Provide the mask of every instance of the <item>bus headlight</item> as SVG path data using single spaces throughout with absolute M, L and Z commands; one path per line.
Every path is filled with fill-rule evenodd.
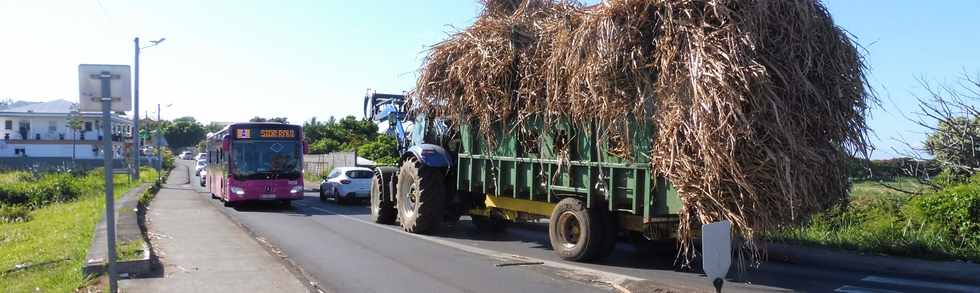
M 296 185 L 298 186 L 293 186 L 290 191 L 291 194 L 294 194 L 303 192 L 303 186 L 301 185 Z
M 230 190 L 233 193 L 239 196 L 243 196 L 245 195 L 245 191 L 243 188 L 237 187 L 231 187 Z

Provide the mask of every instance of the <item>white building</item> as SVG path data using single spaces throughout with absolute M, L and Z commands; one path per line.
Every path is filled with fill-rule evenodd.
M 47 102 L 0 110 L 0 158 L 19 157 L 96 159 L 102 158 L 102 114 L 98 112 L 77 112 L 75 103 L 63 99 Z M 116 156 L 124 155 L 132 139 L 131 134 L 132 121 L 123 115 L 113 114 L 113 133 L 106 138 L 112 139 Z M 78 119 L 79 130 L 71 129 L 68 122 Z

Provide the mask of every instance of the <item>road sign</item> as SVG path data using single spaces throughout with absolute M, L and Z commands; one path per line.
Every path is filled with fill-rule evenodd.
M 702 226 L 702 246 L 703 260 L 702 267 L 709 280 L 713 282 L 716 288 L 719 292 L 731 265 L 732 254 L 731 245 L 731 222 L 727 221 L 721 221 L 714 223 L 706 224 Z
M 110 80 L 111 106 L 111 111 L 131 111 L 131 92 L 130 67 L 127 65 L 80 64 L 79 67 L 79 95 L 80 99 L 79 108 L 80 111 L 102 111 L 101 97 L 103 97 L 101 81 L 101 75 L 106 73 Z

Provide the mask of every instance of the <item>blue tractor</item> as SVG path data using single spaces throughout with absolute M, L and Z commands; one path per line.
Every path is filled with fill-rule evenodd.
M 404 230 L 413 233 L 431 233 L 444 221 L 458 219 L 465 210 L 454 197 L 454 181 L 453 170 L 454 157 L 444 147 L 453 143 L 445 121 L 440 119 L 429 121 L 425 115 L 410 115 L 406 108 L 406 95 L 376 93 L 368 91 L 364 101 L 364 114 L 366 118 L 380 124 L 387 124 L 387 134 L 396 137 L 399 159 L 395 166 L 384 166 L 376 168 L 371 188 L 371 219 L 377 223 L 393 224 L 398 220 Z

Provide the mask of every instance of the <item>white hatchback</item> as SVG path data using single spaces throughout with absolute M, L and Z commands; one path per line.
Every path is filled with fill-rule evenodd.
M 370 190 L 373 173 L 372 169 L 361 167 L 342 167 L 338 168 L 334 168 L 329 174 L 320 184 L 320 200 L 324 201 L 328 198 L 334 198 L 340 203 L 361 200 L 366 200 L 370 198 Z

